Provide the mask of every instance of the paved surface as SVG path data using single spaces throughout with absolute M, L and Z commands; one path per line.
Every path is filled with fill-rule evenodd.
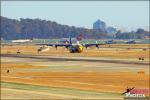
M 43 55 L 39 56 L 33 55 L 29 55 L 17 54 L 19 55 L 15 54 L 1 54 L 1 57 L 10 57 L 21 58 L 25 58 L 38 59 L 50 61 L 79 61 L 94 62 L 98 62 L 113 63 L 128 64 L 133 64 L 144 65 L 148 65 L 150 64 L 149 62 L 141 61 L 134 61 L 121 59 L 117 59 L 103 58 L 86 57 L 61 57 L 47 56 L 41 56 Z

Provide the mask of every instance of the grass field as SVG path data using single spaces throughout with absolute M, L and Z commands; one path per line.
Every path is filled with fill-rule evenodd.
M 2 87 L 2 95 L 6 97 L 4 98 L 11 99 L 13 98 L 18 99 L 22 98 L 27 99 L 32 99 L 30 98 L 38 99 L 42 98 L 43 99 L 67 99 L 74 98 L 78 99 L 76 98 L 89 99 L 108 99 L 108 95 L 112 98 L 122 98 L 122 96 L 118 93 L 111 93 L 110 91 L 110 93 L 90 91 L 86 90 L 86 91 L 78 89 L 72 89 L 56 87 L 50 87 L 35 85 L 24 84 L 16 83 L 7 82 L 3 82 L 1 83 Z M 6 88 L 3 88 L 4 87 Z M 13 92 L 15 93 L 12 93 Z
M 84 97 L 93 99 L 96 98 L 119 98 L 123 98 L 124 97 L 120 94 L 125 91 L 126 87 L 147 88 L 148 88 L 149 80 L 149 73 L 141 74 L 136 73 L 141 70 L 147 71 L 148 69 L 147 65 L 142 66 L 138 65 L 133 65 L 128 67 L 125 65 L 118 64 L 117 66 L 112 64 L 99 63 L 75 62 L 56 62 L 58 63 L 50 62 L 38 62 L 34 61 L 32 64 L 29 60 L 24 61 L 24 63 L 20 62 L 14 64 L 14 63 L 10 62 L 12 58 L 10 60 L 9 58 L 9 63 L 2 63 L 1 67 L 2 77 L 1 76 L 2 82 L 2 98 L 29 98 L 28 96 L 22 94 L 30 94 L 33 99 L 34 98 L 42 98 L 40 99 L 47 98 L 80 98 Z M 7 71 L 8 68 L 10 71 L 8 74 Z M 18 96 L 16 97 L 16 95 L 20 95 Z M 31 95 L 32 92 L 33 95 Z M 54 90 L 52 89 L 55 88 Z
M 126 64 L 116 63 L 93 62 L 71 61 L 49 61 L 43 60 L 37 59 L 39 60 L 25 58 L 1 57 L 1 95 L 2 99 L 123 99 L 124 96 L 120 94 L 124 92 L 128 86 L 129 87 L 141 88 L 148 89 L 149 87 L 149 65 Z M 74 57 L 72 56 L 81 57 L 108 57 L 111 59 L 130 59 L 138 61 L 138 57 L 144 57 L 147 63 L 149 59 L 149 50 L 136 49 L 130 50 L 124 49 L 118 47 L 118 52 L 115 48 L 101 48 L 99 51 L 94 48 L 89 49 L 80 54 L 70 54 L 66 49 L 62 48 L 55 50 L 55 48 L 51 48 L 50 51 L 39 54 L 39 55 L 56 56 L 69 56 Z M 3 54 L 8 53 L 16 53 L 18 47 L 23 54 L 27 54 L 38 55 L 37 52 L 36 53 L 37 46 L 5 46 L 1 48 Z M 135 48 L 136 47 L 140 48 L 142 47 L 147 49 L 148 45 L 137 45 L 131 47 Z M 130 46 L 125 45 L 125 48 L 128 48 Z M 140 71 L 145 73 L 139 73 Z M 112 46 L 117 46 L 116 44 Z M 9 70 L 9 72 L 6 71 Z
M 43 52 L 39 54 L 37 53 L 37 49 L 41 46 L 29 46 L 31 45 L 25 46 L 2 46 L 1 49 L 1 53 L 4 54 L 16 54 L 17 51 L 20 50 L 21 54 L 27 54 L 38 55 L 42 55 L 59 56 L 67 56 L 74 57 L 72 56 L 83 57 L 110 57 L 123 59 L 121 58 L 127 58 L 138 59 L 140 57 L 144 57 L 148 62 L 149 54 L 149 49 L 150 45 L 148 44 L 134 44 L 130 45 L 126 44 L 114 44 L 112 45 L 103 45 L 98 49 L 94 47 L 88 48 L 87 51 L 84 47 L 84 51 L 82 53 L 78 53 L 74 54 L 70 53 L 69 52 L 66 48 L 62 47 L 60 47 L 56 50 L 54 47 L 50 47 L 50 50 L 46 52 Z

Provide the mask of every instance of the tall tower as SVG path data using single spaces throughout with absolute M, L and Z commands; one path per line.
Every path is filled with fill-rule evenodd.
M 106 23 L 100 20 L 97 20 L 97 21 L 93 23 L 93 29 L 98 29 L 104 31 L 105 31 L 106 27 Z

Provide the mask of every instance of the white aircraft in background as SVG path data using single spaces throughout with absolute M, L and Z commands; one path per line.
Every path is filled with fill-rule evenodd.
M 19 39 L 17 40 L 13 40 L 10 42 L 15 43 L 28 43 L 33 41 L 30 39 Z

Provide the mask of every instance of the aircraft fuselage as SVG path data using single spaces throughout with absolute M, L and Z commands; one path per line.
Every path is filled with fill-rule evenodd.
M 81 45 L 72 45 L 68 48 L 71 54 L 72 53 L 81 53 L 83 50 L 83 46 Z

